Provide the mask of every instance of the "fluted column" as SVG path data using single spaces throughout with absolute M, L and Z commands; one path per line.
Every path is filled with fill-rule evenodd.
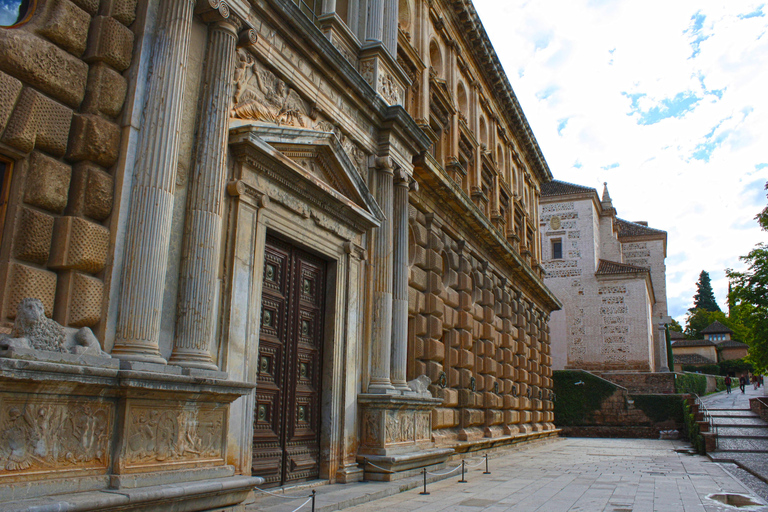
M 392 56 L 397 56 L 398 28 L 398 0 L 384 0 L 385 3 L 383 17 L 383 43 Z
M 394 390 L 390 380 L 390 365 L 392 332 L 393 282 L 392 278 L 393 260 L 393 171 L 389 158 L 378 158 L 375 176 L 376 199 L 383 213 L 384 218 L 375 232 L 373 257 L 374 281 L 373 323 L 371 345 L 371 378 L 368 393 L 386 393 Z
M 398 171 L 394 179 L 393 232 L 393 295 L 391 369 L 391 383 L 397 390 L 409 390 L 406 380 L 408 328 L 408 245 L 409 183 L 410 179 L 404 171 Z
M 384 10 L 384 4 L 385 0 L 368 0 L 368 9 L 367 13 L 365 37 L 366 41 L 383 41 Z
M 160 355 L 158 343 L 160 319 L 166 275 L 178 154 L 179 136 L 187 68 L 187 61 L 194 2 L 187 0 L 165 0 L 159 8 L 158 33 L 152 49 L 151 78 L 147 92 L 138 145 L 131 194 L 131 205 L 127 228 L 121 293 L 115 343 L 112 354 L 121 359 L 165 364 L 165 359 Z
M 215 313 L 216 285 L 220 254 L 222 222 L 222 200 L 225 183 L 225 165 L 228 115 L 232 93 L 233 60 L 237 36 L 234 24 L 226 19 L 209 25 L 204 81 L 205 87 L 201 102 L 202 110 L 199 117 L 194 166 L 187 198 L 187 212 L 183 242 L 176 336 L 170 363 L 188 367 L 217 370 L 209 352 L 215 329 Z

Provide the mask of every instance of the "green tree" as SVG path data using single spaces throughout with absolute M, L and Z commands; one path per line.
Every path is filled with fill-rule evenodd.
M 757 372 L 764 373 L 768 372 L 768 244 L 760 243 L 751 251 L 740 259 L 747 264 L 747 269 L 742 272 L 737 272 L 731 269 L 726 270 L 726 274 L 731 281 L 731 289 L 729 301 L 732 305 L 731 317 L 737 318 L 746 328 L 747 332 L 743 340 L 750 346 L 747 361 L 751 363 Z M 768 231 L 768 206 L 757 215 L 756 219 L 764 231 Z
M 725 314 L 721 311 L 710 311 L 703 309 L 691 308 L 686 318 L 686 327 L 684 333 L 687 339 L 703 339 L 703 335 L 701 335 L 701 331 L 717 320 L 726 325 L 728 321 Z
M 712 290 L 710 278 L 708 272 L 702 270 L 697 283 L 697 291 L 694 297 L 694 302 L 693 309 L 701 309 L 712 312 L 721 310 L 716 301 Z
M 676 319 L 672 318 L 671 322 L 668 326 L 668 330 L 670 331 L 683 332 L 684 330 L 682 326 L 680 324 Z

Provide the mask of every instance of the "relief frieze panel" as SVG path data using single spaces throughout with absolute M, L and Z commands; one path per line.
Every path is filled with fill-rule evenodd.
M 69 399 L 26 398 L 8 394 L 0 394 L 0 480 L 5 476 L 42 472 L 74 470 L 106 470 L 109 463 L 110 441 L 114 420 L 114 404 L 109 402 Z
M 146 466 L 171 465 L 188 462 L 196 466 L 207 463 L 215 465 L 224 464 L 225 448 L 225 436 L 227 429 L 227 406 L 215 405 L 190 405 L 183 407 L 166 406 L 156 403 L 129 404 L 127 414 L 125 439 L 120 464 L 124 468 L 142 468 Z

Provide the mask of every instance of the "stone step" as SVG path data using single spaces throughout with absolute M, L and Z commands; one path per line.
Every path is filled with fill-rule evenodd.
M 741 426 L 731 426 L 727 427 L 717 426 L 716 433 L 719 439 L 724 438 L 741 438 L 764 439 L 768 439 L 768 428 L 763 427 Z
M 768 423 L 763 420 L 759 418 L 713 418 L 715 425 L 719 427 L 732 426 L 743 426 L 768 427 Z
M 750 452 L 761 453 L 768 453 L 768 439 L 762 438 L 724 437 L 718 436 L 717 441 L 717 447 L 718 451 Z

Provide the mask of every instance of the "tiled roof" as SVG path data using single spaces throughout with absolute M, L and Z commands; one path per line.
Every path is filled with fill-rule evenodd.
M 716 362 L 712 360 L 702 356 L 698 354 L 685 354 L 681 355 L 673 355 L 674 361 L 675 364 L 694 365 L 715 364 Z
M 669 332 L 671 341 L 672 340 L 680 340 L 685 339 L 685 334 L 679 331 L 674 331 L 670 330 Z
M 648 268 L 629 264 L 621 263 L 601 259 L 600 258 L 596 275 L 624 274 L 627 273 L 638 273 L 649 272 Z
M 716 321 L 699 332 L 702 334 L 719 334 L 724 333 L 735 334 L 732 330 L 720 322 Z
M 717 349 L 730 348 L 746 348 L 750 347 L 746 344 L 735 340 L 726 340 L 717 344 Z
M 647 227 L 647 226 L 617 218 L 618 234 L 619 238 L 626 237 L 656 235 L 666 235 L 665 231 Z
M 552 196 L 576 194 L 589 193 L 591 192 L 597 194 L 596 189 L 557 180 L 552 181 L 541 184 L 541 196 Z
M 677 340 L 672 343 L 672 347 L 688 347 L 709 346 L 713 346 L 717 345 L 712 341 L 708 340 L 688 340 L 682 339 L 684 340 Z

